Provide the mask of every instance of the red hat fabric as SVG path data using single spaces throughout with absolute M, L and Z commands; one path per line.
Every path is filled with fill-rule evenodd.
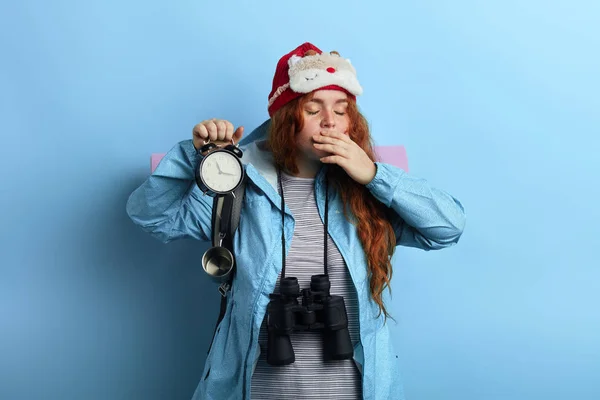
M 273 80 L 272 90 L 269 95 L 268 110 L 270 116 L 290 101 L 312 91 L 321 89 L 338 90 L 344 91 L 353 98 L 363 93 L 356 76 L 356 72 L 349 59 L 344 59 L 336 52 L 324 53 L 317 47 L 310 43 L 306 42 L 281 58 L 278 62 Z

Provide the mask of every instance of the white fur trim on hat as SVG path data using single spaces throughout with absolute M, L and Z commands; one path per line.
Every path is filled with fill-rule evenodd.
M 355 70 L 348 59 L 345 59 L 334 53 L 324 53 L 304 57 L 292 56 L 289 60 L 289 66 L 290 87 L 294 92 L 301 93 L 308 93 L 323 87 L 331 85 L 336 85 L 341 87 L 356 96 L 361 95 L 363 90 L 357 79 Z

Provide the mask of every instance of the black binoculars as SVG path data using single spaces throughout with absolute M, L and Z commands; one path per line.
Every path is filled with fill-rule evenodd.
M 310 289 L 302 289 L 301 294 L 297 277 L 285 277 L 280 283 L 280 294 L 270 294 L 270 301 L 267 308 L 268 345 L 267 352 L 267 361 L 269 365 L 280 366 L 295 363 L 295 356 L 289 335 L 294 331 L 323 331 L 324 347 L 324 360 L 342 360 L 351 358 L 353 354 L 353 346 L 349 335 L 346 309 L 343 297 L 330 295 L 331 284 L 327 275 L 315 275 L 311 277 Z M 297 298 L 302 294 L 302 302 L 300 305 Z

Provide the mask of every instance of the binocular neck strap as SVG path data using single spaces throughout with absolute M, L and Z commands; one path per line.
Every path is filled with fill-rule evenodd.
M 282 183 L 280 170 L 277 168 L 277 175 L 281 198 L 281 212 L 282 220 L 281 218 L 282 226 L 281 234 L 282 250 L 282 269 L 280 285 L 285 277 L 285 238 L 284 227 L 285 205 L 284 195 Z M 327 259 L 328 249 L 327 251 L 328 238 L 327 234 L 328 230 L 328 181 L 325 177 L 325 205 L 324 228 L 324 273 L 327 277 L 328 275 Z

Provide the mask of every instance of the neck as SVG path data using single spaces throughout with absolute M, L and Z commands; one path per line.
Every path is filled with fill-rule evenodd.
M 317 174 L 321 167 L 322 162 L 318 161 L 309 160 L 298 158 L 296 162 L 298 169 L 298 174 L 292 174 L 286 171 L 289 174 L 301 178 L 315 178 Z

